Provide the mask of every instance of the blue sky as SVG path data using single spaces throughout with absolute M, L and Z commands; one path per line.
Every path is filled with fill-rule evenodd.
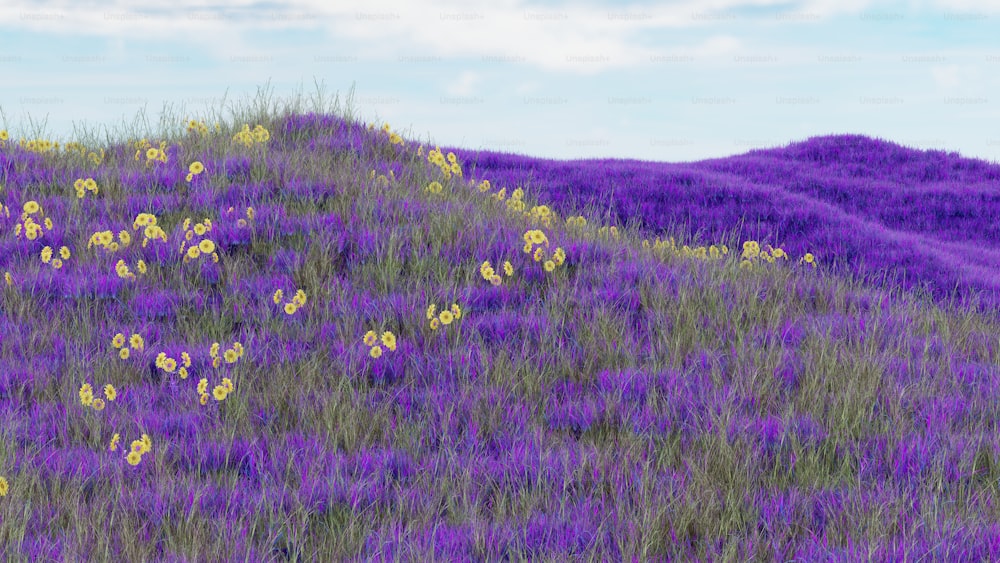
M 996 41 L 1000 0 L 930 0 L 906 2 L 851 0 L 768 1 L 706 0 L 654 2 L 384 1 L 289 0 L 280 3 L 222 0 L 210 3 L 182 0 L 140 7 L 125 1 L 5 0 L 0 6 L 0 126 L 16 137 L 34 136 L 28 117 L 44 126 L 47 139 L 72 140 L 74 123 L 92 130 L 104 125 L 113 133 L 134 120 L 142 107 L 154 129 L 165 103 L 183 117 L 209 116 L 225 94 L 229 103 L 250 99 L 267 82 L 276 98 L 314 90 L 316 81 L 343 99 L 354 85 L 354 111 L 366 121 L 386 122 L 411 138 L 443 145 L 499 150 L 553 158 L 615 157 L 678 162 L 725 156 L 835 133 L 866 134 L 918 148 L 957 151 L 965 156 L 1000 162 L 1000 41 Z

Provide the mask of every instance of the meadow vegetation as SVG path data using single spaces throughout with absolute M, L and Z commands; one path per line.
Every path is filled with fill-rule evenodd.
M 741 239 L 737 228 L 703 244 L 688 232 L 650 228 L 664 208 L 637 210 L 626 221 L 610 220 L 605 193 L 576 192 L 574 202 L 536 198 L 532 181 L 489 175 L 485 160 L 407 138 L 387 125 L 364 124 L 336 103 L 273 102 L 265 94 L 224 116 L 166 119 L 156 131 L 90 134 L 64 145 L 0 133 L 0 305 L 0 550 L 14 560 L 117 560 L 121 561 L 514 560 L 985 560 L 1000 557 L 996 496 L 1000 480 L 996 395 L 1000 370 L 999 321 L 984 312 L 892 285 L 877 286 L 825 265 L 848 263 L 830 248 Z M 733 203 L 719 200 L 720 213 L 733 214 Z

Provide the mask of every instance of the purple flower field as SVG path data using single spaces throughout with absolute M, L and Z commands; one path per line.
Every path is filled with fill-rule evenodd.
M 683 165 L 628 161 L 549 161 L 504 154 L 424 146 L 384 127 L 323 111 L 302 110 L 246 111 L 219 125 L 191 119 L 159 136 L 64 144 L 0 136 L 0 552 L 12 560 L 215 561 L 856 561 L 979 561 L 1000 559 L 1000 445 L 996 396 L 1000 383 L 1000 223 L 1000 166 L 860 137 L 821 137 L 787 147 Z

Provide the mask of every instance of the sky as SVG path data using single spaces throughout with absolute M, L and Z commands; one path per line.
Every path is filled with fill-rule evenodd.
M 935 149 L 1000 163 L 1000 0 L 929 0 L 901 2 L 854 0 L 704 0 L 624 3 L 502 0 L 364 0 L 285 0 L 280 2 L 174 0 L 157 5 L 116 0 L 4 0 L 0 5 L 0 126 L 14 137 L 76 140 L 79 131 L 107 132 L 117 137 L 144 117 L 143 127 L 155 132 L 162 115 L 176 120 L 224 115 L 233 104 L 248 103 L 263 87 L 277 100 L 321 90 L 344 101 L 350 95 L 354 115 L 368 123 L 386 123 L 408 138 L 441 146 L 496 150 L 548 158 L 622 158 L 683 162 L 741 154 L 755 148 L 779 147 L 819 135 L 862 134 L 921 149 Z

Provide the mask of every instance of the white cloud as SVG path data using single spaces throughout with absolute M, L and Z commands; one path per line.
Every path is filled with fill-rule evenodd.
M 262 8 L 253 0 L 220 0 L 211 4 L 195 0 L 178 0 L 147 10 L 138 10 L 125 0 L 86 1 L 44 0 L 10 0 L 0 5 L 0 26 L 44 32 L 166 40 L 204 45 L 215 57 L 248 56 L 265 47 L 256 44 L 254 33 L 263 30 L 311 29 L 325 31 L 336 40 L 355 44 L 360 57 L 367 60 L 398 60 L 406 56 L 439 57 L 443 60 L 468 57 L 483 63 L 511 61 L 574 74 L 593 75 L 607 69 L 640 66 L 663 51 L 642 43 L 643 32 L 728 25 L 725 21 L 697 18 L 694 14 L 763 6 L 786 7 L 788 2 L 776 0 L 688 0 L 662 5 L 607 5 L 571 3 L 540 8 L 523 0 L 475 1 L 431 0 L 367 0 L 363 5 L 353 0 L 289 0 L 273 8 Z M 862 10 L 869 2 L 865 0 L 807 0 L 789 11 L 822 15 Z M 727 54 L 739 46 L 737 38 L 721 37 L 694 49 L 703 55 Z
M 476 86 L 481 80 L 481 76 L 477 73 L 470 71 L 465 71 L 454 81 L 449 84 L 446 88 L 447 94 L 453 96 L 472 96 L 476 91 Z

